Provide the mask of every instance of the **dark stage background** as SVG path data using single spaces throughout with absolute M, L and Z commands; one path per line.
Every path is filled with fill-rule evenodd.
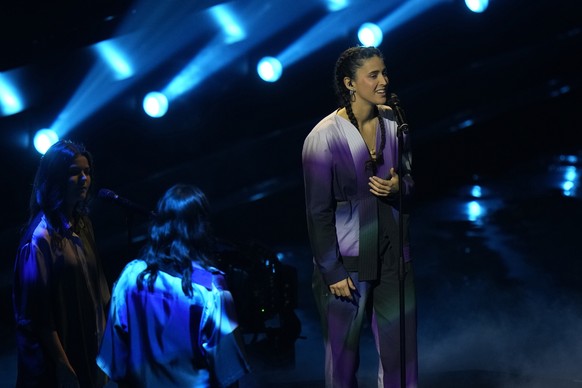
M 152 24 L 132 24 L 125 33 L 165 37 L 161 45 L 176 44 L 185 30 L 172 34 L 172 24 L 189 17 L 191 40 L 162 59 L 143 56 L 135 66 L 149 71 L 106 100 L 62 137 L 85 143 L 95 158 L 94 189 L 107 188 L 147 208 L 153 208 L 160 195 L 175 182 L 194 183 L 204 190 L 211 201 L 214 230 L 225 244 L 226 258 L 246 274 L 241 281 L 270 295 L 285 286 L 288 293 L 276 300 L 273 315 L 259 316 L 244 310 L 259 329 L 247 338 L 255 372 L 242 383 L 246 386 L 323 386 L 323 346 L 310 291 L 311 258 L 306 234 L 300 157 L 303 140 L 314 125 L 336 107 L 331 82 L 334 62 L 341 51 L 357 43 L 356 32 L 363 9 L 373 22 L 385 18 L 405 1 L 355 1 L 326 31 L 335 37 L 317 47 L 323 31 L 299 50 L 306 55 L 284 70 L 280 81 L 266 84 L 255 73 L 256 64 L 263 55 L 275 55 L 299 39 L 329 14 L 323 1 L 173 1 L 179 16 L 155 8 L 158 2 L 94 1 L 36 1 L 4 2 L 0 7 L 0 76 L 14 76 L 29 101 L 23 112 L 0 117 L 0 187 L 3 205 L 0 234 L 0 381 L 11 387 L 15 378 L 15 354 L 10 289 L 19 229 L 26 220 L 28 197 L 39 157 L 30 140 L 37 129 L 50 125 L 73 97 L 97 58 L 88 51 L 92 45 L 117 36 L 127 21 L 148 20 L 144 15 L 164 15 Z M 421 387 L 582 387 L 582 302 L 580 242 L 582 209 L 579 173 L 582 164 L 581 107 L 582 2 L 575 0 L 492 0 L 484 14 L 471 14 L 461 1 L 443 1 L 397 26 L 381 43 L 390 79 L 389 91 L 397 93 L 407 114 L 413 139 L 414 173 L 417 186 L 413 216 L 413 239 L 418 300 Z M 220 3 L 247 11 L 251 45 L 239 42 L 216 54 L 216 64 L 243 47 L 233 60 L 215 70 L 210 63 L 199 71 L 210 76 L 172 102 L 166 116 L 154 120 L 143 113 L 140 102 L 146 92 L 162 87 L 217 36 L 217 25 L 209 19 L 207 9 Z M 92 205 L 97 238 L 111 284 L 142 243 L 147 221 L 139 216 L 128 219 L 122 209 L 95 198 Z M 365 384 L 373 382 L 376 364 L 372 339 L 367 333 L 362 344 L 362 378 Z M 284 281 L 269 289 L 260 266 L 277 256 Z M 278 305 L 290 301 L 298 323 L 276 311 Z M 155 55 L 157 49 L 146 40 L 140 52 Z M 84 101 L 95 101 L 113 90 L 96 88 L 102 94 Z M 412 1 L 411 12 L 430 2 Z M 474 185 L 480 185 L 482 197 L 471 196 Z M 262 23 L 281 24 L 282 28 L 260 28 Z M 249 296 L 241 293 L 239 303 L 247 306 Z

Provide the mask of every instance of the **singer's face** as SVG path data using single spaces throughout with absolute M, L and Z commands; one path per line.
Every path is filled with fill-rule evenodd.
M 67 194 L 66 203 L 74 207 L 77 203 L 86 199 L 91 182 L 91 169 L 88 160 L 85 156 L 78 155 L 69 166 L 67 188 Z
M 354 84 L 356 93 L 356 103 L 367 103 L 373 105 L 385 104 L 387 96 L 386 89 L 389 83 L 386 68 L 383 60 L 378 57 L 373 57 L 366 60 L 361 67 L 357 70 L 353 84 Z

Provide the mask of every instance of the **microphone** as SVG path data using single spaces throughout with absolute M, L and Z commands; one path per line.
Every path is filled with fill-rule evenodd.
M 140 213 L 149 217 L 154 217 L 155 213 L 125 198 L 121 197 L 111 190 L 103 188 L 98 191 L 98 197 L 106 201 L 108 201 L 120 206 L 129 211 L 133 213 Z
M 398 125 L 400 130 L 405 133 L 408 133 L 409 127 L 406 121 L 405 115 L 403 110 L 400 104 L 400 101 L 398 97 L 395 93 L 391 93 L 389 98 L 386 104 L 391 107 L 395 113 Z

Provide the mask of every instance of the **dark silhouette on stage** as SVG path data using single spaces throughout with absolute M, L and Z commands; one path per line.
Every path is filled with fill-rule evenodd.
M 16 328 L 16 342 L 18 353 L 18 369 L 17 386 L 101 387 L 106 383 L 105 376 L 96 365 L 95 359 L 105 323 L 105 307 L 109 300 L 109 290 L 96 249 L 93 231 L 87 208 L 92 179 L 93 161 L 91 154 L 80 145 L 65 140 L 55 143 L 42 157 L 35 177 L 30 203 L 30 219 L 18 249 L 14 275 L 13 298 Z

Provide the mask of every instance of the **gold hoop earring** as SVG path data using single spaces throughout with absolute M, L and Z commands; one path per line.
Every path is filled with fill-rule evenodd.
M 351 102 L 355 102 L 356 98 L 355 91 L 354 89 L 350 89 L 350 100 Z

